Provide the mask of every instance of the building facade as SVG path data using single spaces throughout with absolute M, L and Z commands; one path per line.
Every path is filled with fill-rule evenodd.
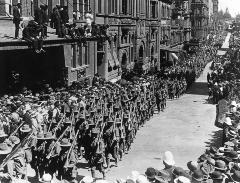
M 56 5 L 67 6 L 70 20 L 70 22 L 74 20 L 78 26 L 84 26 L 86 13 L 92 13 L 95 24 L 108 26 L 107 33 L 108 39 L 95 39 L 89 38 L 83 42 L 61 39 L 51 40 L 45 40 L 48 49 L 58 50 L 63 56 L 60 70 L 65 79 L 65 83 L 69 85 L 75 81 L 79 81 L 88 79 L 90 83 L 92 78 L 97 73 L 107 80 L 115 81 L 121 78 L 123 73 L 127 73 L 132 71 L 144 73 L 154 70 L 159 70 L 170 61 L 177 61 L 179 51 L 194 38 L 202 40 L 207 37 L 208 32 L 209 14 L 209 0 L 30 0 L 3 0 L 5 5 L 0 8 L 2 15 L 5 10 L 10 14 L 12 13 L 12 6 L 16 5 L 18 2 L 22 2 L 22 15 L 25 17 L 34 17 L 34 9 L 42 4 L 48 5 L 48 14 L 51 15 L 53 9 Z M 213 14 L 214 25 L 216 25 L 216 20 L 214 16 L 218 10 L 218 0 L 212 0 L 211 10 Z M 26 47 L 22 48 L 26 50 L 30 50 Z
M 191 4 L 192 18 L 191 16 L 192 32 L 192 37 L 196 39 L 201 41 L 207 38 L 208 32 L 209 32 L 208 28 L 209 18 L 209 1 L 207 0 L 192 0 Z

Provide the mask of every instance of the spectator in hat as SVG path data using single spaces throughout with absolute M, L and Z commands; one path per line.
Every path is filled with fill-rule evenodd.
M 163 170 L 167 171 L 169 174 L 171 178 L 172 181 L 173 179 L 173 173 L 172 173 L 175 167 L 174 165 L 175 165 L 174 157 L 173 156 L 172 152 L 168 151 L 166 151 L 163 156 L 163 163 L 165 167 Z
M 42 33 L 43 39 L 46 39 L 47 37 L 47 30 L 49 19 L 47 12 L 48 8 L 48 5 L 45 4 L 45 5 L 40 6 L 41 10 L 42 22 Z
M 202 183 L 204 180 L 204 175 L 201 170 L 195 170 L 194 172 L 193 170 L 192 177 L 192 181 L 190 182 L 195 183 Z
M 149 182 L 155 182 L 156 172 L 156 170 L 154 168 L 150 167 L 148 168 L 147 169 L 145 173 L 146 176 Z
M 214 171 L 210 176 L 212 181 L 214 182 L 212 183 L 223 183 L 226 178 L 227 177 L 223 177 L 225 176 L 220 172 L 218 171 Z
M 62 21 L 60 13 L 60 7 L 59 5 L 55 5 L 57 6 L 53 9 L 52 18 L 52 22 L 54 25 L 55 30 L 56 28 L 56 36 L 57 34 L 59 38 L 62 38 L 63 36 L 62 25 L 61 23 Z
M 17 3 L 17 4 L 18 5 L 14 6 L 13 11 L 13 22 L 15 25 L 15 39 L 18 39 L 19 37 L 20 22 L 22 21 L 21 14 L 21 3 Z

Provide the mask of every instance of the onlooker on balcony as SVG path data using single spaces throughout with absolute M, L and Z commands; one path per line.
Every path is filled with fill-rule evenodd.
M 16 5 L 13 9 L 13 22 L 15 25 L 15 39 L 18 39 L 19 37 L 20 22 L 22 21 L 21 14 L 21 9 L 20 11 L 21 7 L 21 3 L 18 3 L 17 6 Z

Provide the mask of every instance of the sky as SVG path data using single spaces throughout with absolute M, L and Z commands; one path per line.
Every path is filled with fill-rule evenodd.
M 224 12 L 227 7 L 229 9 L 229 13 L 233 16 L 234 16 L 239 13 L 240 15 L 240 0 L 219 0 L 219 9 L 220 11 L 222 9 Z

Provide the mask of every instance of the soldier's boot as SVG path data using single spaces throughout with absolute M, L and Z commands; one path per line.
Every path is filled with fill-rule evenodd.
M 115 159 L 115 166 L 118 167 L 118 161 L 119 161 L 117 156 Z
M 106 159 L 107 168 L 106 166 L 106 171 L 109 171 L 110 167 L 110 158 L 108 156 Z
M 93 179 L 95 179 L 96 178 L 95 171 L 96 170 L 91 169 L 91 174 Z
M 122 161 L 123 154 L 123 150 L 120 150 L 119 153 L 119 161 Z
M 102 173 L 104 181 L 106 178 L 106 173 L 103 169 Z

